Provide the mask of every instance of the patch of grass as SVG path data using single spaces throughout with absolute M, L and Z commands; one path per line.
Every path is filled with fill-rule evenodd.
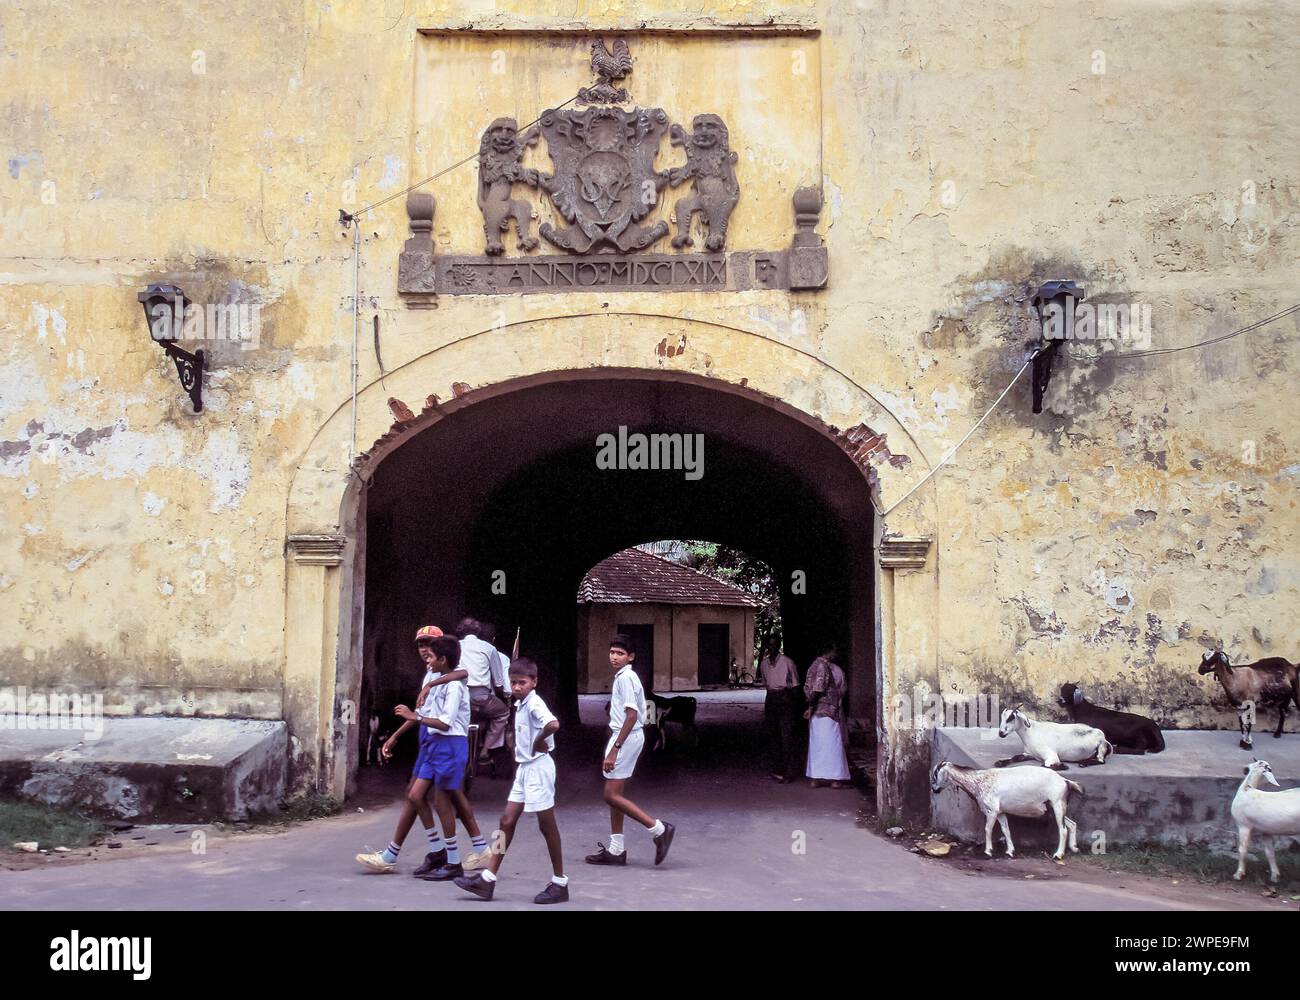
M 0 850 L 17 853 L 12 846 L 15 842 L 36 841 L 41 848 L 51 849 L 57 846 L 84 847 L 106 831 L 107 827 L 103 822 L 72 811 L 34 803 L 0 802 Z
M 1154 844 L 1137 844 L 1112 849 L 1104 854 L 1079 853 L 1078 858 L 1114 870 L 1157 876 L 1186 876 L 1208 883 L 1230 883 L 1237 866 L 1236 856 L 1215 852 L 1203 847 L 1191 847 Z M 1300 851 L 1281 847 L 1276 854 L 1281 877 L 1278 886 L 1279 890 L 1300 886 Z M 1247 860 L 1247 873 L 1243 884 L 1268 886 L 1268 866 L 1262 848 L 1253 844 Z

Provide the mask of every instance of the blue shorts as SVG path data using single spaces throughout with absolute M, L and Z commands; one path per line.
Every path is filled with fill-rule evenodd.
M 438 733 L 429 727 L 421 726 L 419 753 L 413 771 L 413 778 L 433 781 L 435 788 L 446 791 L 461 789 L 468 762 L 468 739 L 463 736 L 451 736 Z

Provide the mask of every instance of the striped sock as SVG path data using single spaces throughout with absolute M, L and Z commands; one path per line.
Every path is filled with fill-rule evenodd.
M 390 842 L 387 848 L 380 854 L 386 864 L 392 864 L 396 862 L 398 858 L 401 849 L 401 845 L 395 842 Z
M 445 842 L 447 853 L 447 864 L 452 865 L 460 864 L 460 857 L 457 842 L 457 837 L 445 837 Z
M 426 828 L 426 834 L 428 839 L 429 851 L 433 853 L 439 852 L 445 849 L 441 834 L 436 824 L 433 826 Z
M 474 851 L 477 853 L 482 853 L 487 850 L 487 841 L 481 834 L 471 838 Z

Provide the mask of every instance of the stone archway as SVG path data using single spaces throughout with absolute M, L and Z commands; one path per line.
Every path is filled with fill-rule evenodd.
M 903 425 L 863 386 L 805 349 L 722 324 L 651 315 L 603 313 L 532 320 L 468 335 L 414 360 L 359 391 L 355 407 L 357 448 L 366 449 L 349 470 L 354 408 L 347 401 L 323 424 L 299 465 L 288 497 L 284 714 L 294 738 L 293 784 L 343 795 L 355 764 L 349 748 L 357 716 L 365 590 L 367 484 L 385 459 L 426 430 L 482 404 L 550 385 L 625 380 L 687 386 L 755 407 L 833 446 L 858 473 L 858 488 L 877 511 L 888 508 L 929 465 Z M 886 710 L 898 691 L 937 682 L 937 557 L 926 544 L 936 520 L 932 499 L 917 498 L 891 517 L 888 538 L 877 515 L 850 529 L 864 532 L 873 582 L 871 606 L 854 608 L 853 628 L 869 635 L 874 665 L 875 724 L 880 741 L 878 788 L 882 811 L 906 811 L 907 773 L 925 770 L 917 734 L 897 728 Z

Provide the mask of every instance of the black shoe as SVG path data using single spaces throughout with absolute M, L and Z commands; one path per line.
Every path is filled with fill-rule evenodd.
M 664 832 L 653 838 L 656 848 L 655 866 L 661 864 L 667 855 L 673 839 L 675 831 L 675 825 L 664 821 Z
M 627 857 L 626 851 L 619 854 L 611 854 L 607 849 L 605 845 L 601 844 L 597 853 L 586 856 L 585 861 L 590 864 L 597 865 L 626 865 Z
M 458 863 L 454 864 L 445 864 L 422 877 L 427 881 L 449 881 L 464 875 L 464 871 L 461 864 Z
M 446 849 L 440 851 L 427 853 L 424 861 L 413 873 L 413 877 L 417 878 L 421 878 L 438 868 L 446 864 L 447 858 Z
M 463 875 L 453 879 L 457 886 L 486 901 L 492 899 L 496 883 L 487 881 L 478 872 L 471 875 Z
M 552 881 L 534 899 L 534 904 L 555 904 L 569 901 L 569 895 L 567 886 L 561 886 Z

